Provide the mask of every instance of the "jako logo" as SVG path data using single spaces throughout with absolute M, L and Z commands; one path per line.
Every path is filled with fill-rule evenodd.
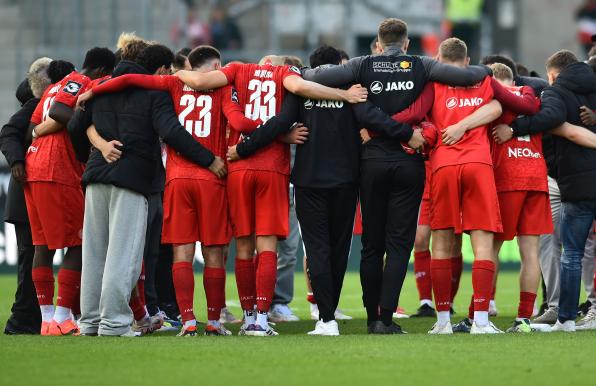
M 483 98 L 476 97 L 474 98 L 467 98 L 459 99 L 455 97 L 450 97 L 452 98 L 448 98 L 446 102 L 446 106 L 448 109 L 452 109 L 458 107 L 471 107 L 480 106 L 483 102 Z
M 381 82 L 380 81 L 376 81 L 371 84 L 370 89 L 373 94 L 378 94 L 383 91 L 383 86 Z
M 305 109 L 309 110 L 313 108 L 314 104 L 312 100 L 311 99 L 307 99 L 306 101 L 305 99 L 304 105 Z

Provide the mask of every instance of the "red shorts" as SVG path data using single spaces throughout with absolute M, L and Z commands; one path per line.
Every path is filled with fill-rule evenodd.
M 33 245 L 44 245 L 53 250 L 82 245 L 82 235 L 84 211 L 84 197 L 81 187 L 75 187 L 53 182 L 29 182 L 24 185 L 25 197 L 32 235 Z
M 553 226 L 549 196 L 547 192 L 531 191 L 511 191 L 498 193 L 501 217 L 503 225 L 503 232 L 495 234 L 495 239 L 502 241 L 512 240 L 516 236 L 551 234 L 553 231 Z
M 225 186 L 212 181 L 193 179 L 173 179 L 165 186 L 164 195 L 164 213 L 162 239 L 163 244 L 187 244 L 199 241 L 205 246 L 226 245 L 231 241 L 231 229 L 229 224 L 228 205 Z
M 227 186 L 231 224 L 234 237 L 245 237 L 254 234 L 258 236 L 276 236 L 285 240 L 289 232 L 289 180 L 288 176 L 275 172 L 250 170 L 239 170 L 229 173 L 227 180 Z
M 430 221 L 431 229 L 437 230 L 454 228 L 456 234 L 474 230 L 482 230 L 492 232 L 502 232 L 502 225 L 500 216 L 499 205 L 492 166 L 480 163 L 469 163 L 460 165 L 445 166 L 434 172 L 431 181 L 431 198 Z
M 418 225 L 424 225 L 429 226 L 430 224 L 430 199 L 422 199 L 419 211 Z

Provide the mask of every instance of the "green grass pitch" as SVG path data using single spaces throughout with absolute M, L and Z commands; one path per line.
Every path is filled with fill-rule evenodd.
M 342 309 L 357 319 L 340 324 L 341 337 L 312 337 L 304 335 L 315 323 L 309 320 L 303 276 L 297 274 L 295 299 L 291 306 L 303 321 L 276 325 L 281 336 L 275 338 L 233 337 L 216 338 L 212 337 L 181 338 L 159 333 L 140 338 L 109 338 L 75 337 L 51 338 L 0 335 L 0 385 L 7 385 L 185 385 L 365 385 L 388 384 L 411 385 L 589 385 L 596 369 L 596 332 L 558 333 L 538 333 L 527 335 L 505 334 L 497 336 L 427 336 L 426 331 L 434 324 L 432 319 L 403 319 L 399 322 L 409 334 L 400 336 L 369 336 L 365 334 L 364 312 L 361 306 L 359 281 L 357 273 L 349 273 L 346 278 L 341 305 Z M 496 299 L 500 314 L 494 321 L 501 328 L 507 328 L 515 314 L 518 294 L 517 276 L 513 271 L 500 274 Z M 3 275 L 0 279 L 0 326 L 2 330 L 11 305 L 15 282 L 15 276 Z M 456 303 L 456 321 L 465 315 L 471 292 L 471 276 L 466 271 Z M 408 312 L 413 312 L 418 304 L 413 275 L 408 274 L 401 302 Z M 195 309 L 199 318 L 204 320 L 206 314 L 203 290 L 199 275 L 197 279 Z M 239 315 L 236 287 L 232 276 L 228 276 L 228 295 L 232 311 Z M 238 325 L 229 328 L 237 333 Z

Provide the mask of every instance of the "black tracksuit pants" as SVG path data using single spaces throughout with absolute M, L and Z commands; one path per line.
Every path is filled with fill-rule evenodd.
M 150 315 L 154 315 L 159 311 L 158 306 L 158 296 L 156 288 L 156 273 L 159 257 L 160 259 L 160 248 L 162 231 L 163 213 L 162 193 L 153 194 L 148 197 L 148 212 L 146 238 L 143 257 L 145 272 L 145 296 L 147 309 Z
M 296 211 L 301 230 L 307 258 L 308 274 L 316 301 L 319 309 L 320 319 L 326 322 L 335 319 L 334 314 L 338 304 L 345 274 L 351 245 L 353 225 L 358 196 L 358 189 L 356 185 L 333 188 L 305 188 L 295 187 L 295 199 Z
M 393 313 L 397 306 L 401 290 L 405 277 L 411 252 L 415 238 L 419 208 L 424 188 L 425 172 L 423 161 L 416 156 L 392 162 L 377 160 L 363 160 L 361 164 L 360 195 L 363 224 L 362 249 L 360 270 L 361 284 L 363 291 L 363 302 L 366 307 L 369 321 L 378 319 L 378 310 Z
M 15 223 L 15 227 L 18 255 L 17 288 L 13 305 L 11 309 L 12 313 L 7 323 L 7 327 L 25 329 L 39 333 L 41 322 L 41 314 L 37 299 L 36 292 L 31 275 L 34 252 L 34 247 L 32 243 L 32 236 L 29 223 Z

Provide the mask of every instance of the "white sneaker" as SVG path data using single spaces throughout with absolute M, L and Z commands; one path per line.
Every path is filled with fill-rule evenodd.
M 571 320 L 566 321 L 563 323 L 557 320 L 558 321 L 554 324 L 552 328 L 552 332 L 575 332 L 576 328 L 575 321 Z
M 432 329 L 428 331 L 428 334 L 433 335 L 442 335 L 453 334 L 452 326 L 450 322 L 443 324 L 439 324 L 439 322 L 438 322 L 436 323 L 435 323 Z
M 338 308 L 335 312 L 334 315 L 335 319 L 338 320 L 351 320 L 354 318 L 345 314 L 344 314 L 342 310 Z
M 393 313 L 392 317 L 398 319 L 408 318 L 410 317 L 402 307 L 397 307 L 396 311 Z
M 324 322 L 320 319 L 316 324 L 314 330 L 307 333 L 308 335 L 331 336 L 338 336 L 340 335 L 337 322 L 334 319 L 328 322 Z
M 294 322 L 300 320 L 292 311 L 288 305 L 284 304 L 274 304 L 268 316 L 271 321 L 276 323 L 283 322 Z
M 590 308 L 588 312 L 576 325 L 576 330 L 596 330 L 596 308 L 592 307 L 593 308 Z
M 311 319 L 314 320 L 319 320 L 319 312 L 318 305 L 316 304 L 312 304 L 311 302 L 310 307 L 310 311 Z
M 489 304 L 489 308 L 488 313 L 489 317 L 495 317 L 498 315 L 498 311 L 496 306 L 496 302 L 494 300 L 490 300 Z
M 496 334 L 505 333 L 499 329 L 491 322 L 487 323 L 489 324 L 484 326 L 479 326 L 474 322 L 471 327 L 470 334 Z

